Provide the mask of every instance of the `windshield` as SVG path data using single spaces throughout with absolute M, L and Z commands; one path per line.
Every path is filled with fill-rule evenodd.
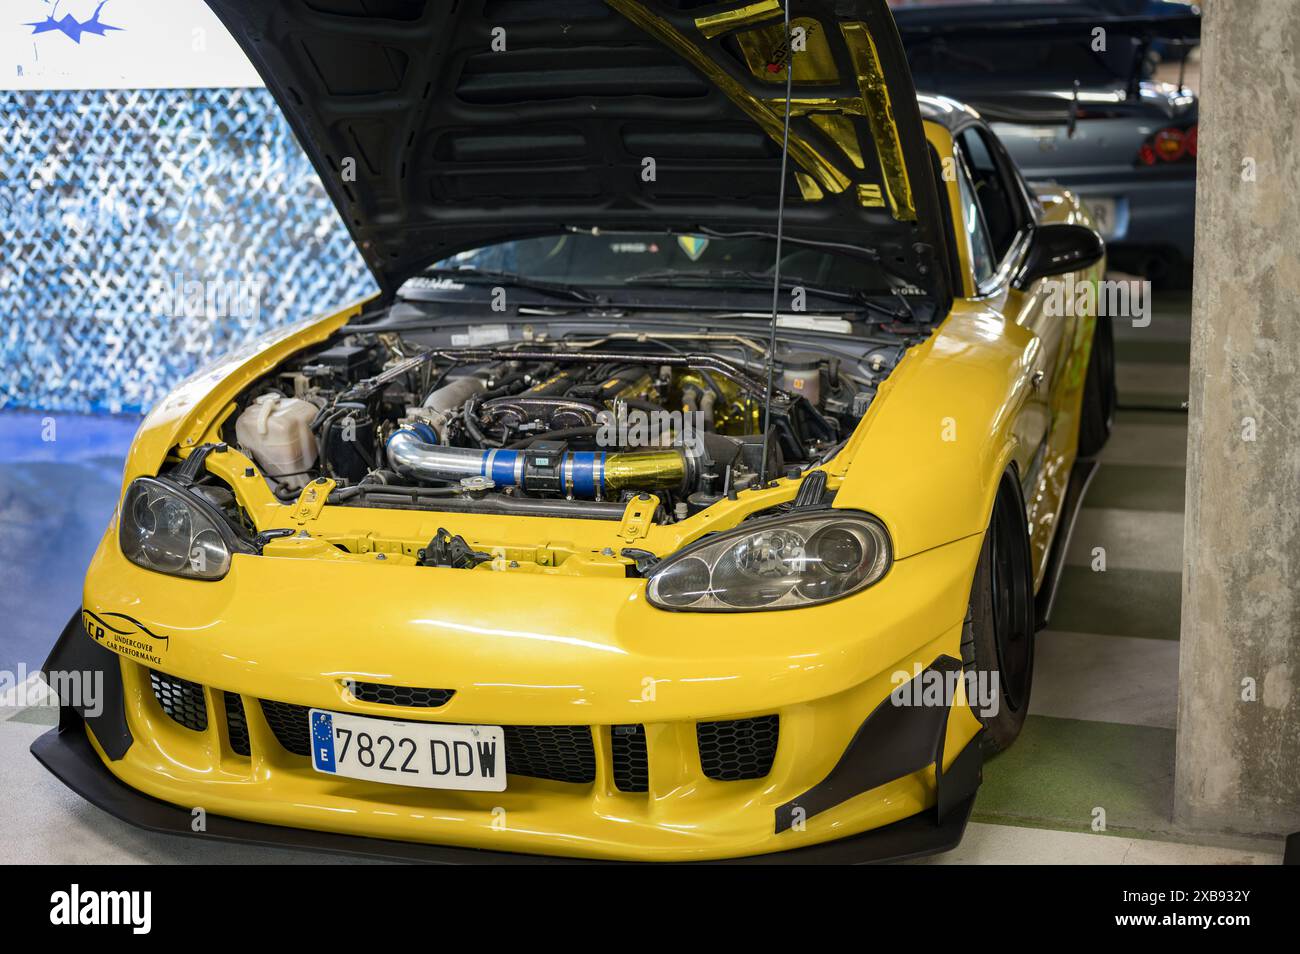
M 776 241 L 766 238 L 707 237 L 648 232 L 591 234 L 583 232 L 508 241 L 457 254 L 434 265 L 439 270 L 468 268 L 587 288 L 618 286 L 668 287 L 703 284 L 719 288 L 760 290 L 764 278 L 769 288 L 776 254 Z M 785 241 L 782 247 L 781 284 L 805 283 L 812 288 L 835 289 L 860 294 L 890 294 L 891 283 L 877 263 L 852 255 Z

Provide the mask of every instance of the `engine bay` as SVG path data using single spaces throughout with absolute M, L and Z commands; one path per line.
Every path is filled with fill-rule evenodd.
M 849 436 L 910 342 L 900 335 L 845 338 L 850 347 L 829 348 L 783 338 L 769 367 L 765 341 L 741 333 L 635 332 L 506 340 L 476 347 L 448 345 L 427 336 L 347 330 L 324 344 L 298 355 L 242 393 L 221 434 L 256 463 L 277 498 L 293 501 L 308 483 L 326 478 L 335 482 L 328 503 L 345 506 L 619 519 L 632 498 L 656 496 L 655 522 L 683 520 L 727 497 L 806 470 L 830 458 Z M 763 413 L 771 374 L 770 414 Z

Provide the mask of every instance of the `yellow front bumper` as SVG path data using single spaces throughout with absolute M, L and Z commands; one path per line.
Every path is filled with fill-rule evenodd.
M 825 842 L 890 824 L 936 804 L 933 765 L 887 781 L 778 833 L 776 812 L 826 779 L 868 717 L 904 677 L 944 656 L 961 659 L 961 630 L 981 538 L 968 538 L 898 561 L 879 584 L 848 599 L 804 610 L 724 615 L 662 612 L 645 603 L 643 580 L 486 573 L 447 569 L 239 555 L 220 583 L 187 581 L 149 572 L 125 561 L 112 534 L 105 536 L 88 573 L 83 602 L 98 642 L 118 654 L 131 744 L 115 761 L 94 741 L 110 772 L 130 787 L 175 805 L 238 819 L 328 832 L 495 850 L 607 859 L 683 861 L 761 854 Z M 596 760 L 595 781 L 577 784 L 511 775 L 505 793 L 436 791 L 344 779 L 314 772 L 308 759 L 285 750 L 263 716 L 260 699 L 398 719 L 515 726 L 591 726 Z M 719 782 L 701 770 L 696 723 L 771 715 L 779 717 L 779 740 L 769 773 L 759 779 Z M 643 724 L 649 765 L 647 792 L 620 792 L 611 771 L 611 726 Z M 151 687 L 150 668 L 203 685 L 208 717 L 204 731 L 186 728 L 164 713 Z M 359 702 L 344 687 L 349 679 L 455 689 L 452 700 L 435 710 Z M 941 758 L 946 769 L 978 731 L 979 724 L 960 696 L 945 723 Z M 251 754 L 236 754 L 224 716 L 226 692 L 239 694 L 247 719 Z M 113 621 L 118 632 L 96 630 L 94 619 Z

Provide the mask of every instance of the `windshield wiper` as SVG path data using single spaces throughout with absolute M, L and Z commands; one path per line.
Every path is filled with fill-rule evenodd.
M 721 230 L 704 226 L 698 226 L 689 230 L 670 228 L 657 231 L 653 234 L 690 237 L 703 235 L 711 238 L 728 239 L 739 239 L 744 238 L 774 241 L 776 237 L 775 231 L 759 229 Z M 879 251 L 873 247 L 795 236 L 783 235 L 783 241 L 795 245 L 842 253 L 880 263 L 881 259 Z M 565 228 L 568 233 L 582 235 L 646 235 L 643 230 L 637 230 L 584 227 L 570 225 Z
M 600 305 L 606 303 L 604 299 L 577 285 L 536 279 L 516 273 L 467 267 L 461 268 L 439 268 L 425 269 L 418 277 L 431 278 L 440 278 L 477 286 L 507 286 L 534 291 L 554 297 L 567 299 L 590 305 Z
M 763 274 L 740 269 L 697 270 L 677 269 L 661 269 L 644 272 L 627 278 L 625 284 L 655 284 L 667 282 L 680 285 L 685 283 L 714 285 L 718 287 L 768 289 L 772 287 L 772 278 Z M 895 310 L 879 303 L 859 290 L 815 286 L 797 278 L 783 277 L 780 282 L 781 289 L 802 288 L 810 295 L 829 300 L 845 302 L 857 309 L 871 311 L 894 320 L 910 317 L 910 310 L 905 305 Z

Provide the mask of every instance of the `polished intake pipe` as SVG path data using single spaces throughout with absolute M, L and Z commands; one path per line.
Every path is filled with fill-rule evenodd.
M 471 477 L 489 477 L 497 487 L 519 487 L 523 490 L 597 499 L 625 490 L 685 489 L 692 464 L 684 449 L 676 448 L 610 454 L 588 451 L 568 451 L 553 460 L 540 459 L 527 450 L 456 448 L 433 443 L 434 433 L 418 425 L 397 430 L 390 438 L 386 447 L 389 466 L 402 476 L 424 481 L 456 482 Z

